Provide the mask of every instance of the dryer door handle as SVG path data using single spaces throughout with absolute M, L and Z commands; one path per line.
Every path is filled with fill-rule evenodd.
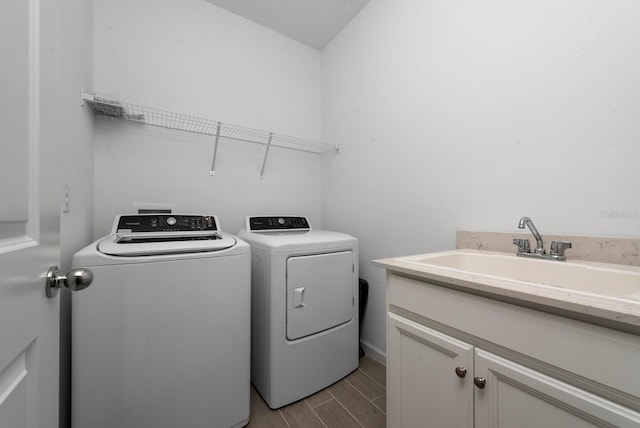
M 304 299 L 304 295 L 305 287 L 299 287 L 294 289 L 293 290 L 293 307 L 296 308 L 304 307 L 305 306 Z

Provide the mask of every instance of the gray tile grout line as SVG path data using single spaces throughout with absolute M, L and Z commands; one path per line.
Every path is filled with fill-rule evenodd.
M 383 393 L 371 399 L 368 399 L 354 384 L 350 382 L 345 378 L 345 380 L 363 395 L 367 400 L 371 402 L 376 399 L 381 397 L 382 395 L 386 394 L 386 386 L 383 385 L 378 382 L 373 378 L 370 376 L 365 372 L 361 370 L 363 374 L 370 378 L 370 379 L 382 388 L 385 389 Z
M 312 412 L 325 428 L 328 428 L 321 417 L 315 411 L 315 410 L 305 399 L 304 401 L 305 403 Z
M 361 371 L 362 371 L 363 375 L 364 374 L 372 380 L 377 384 L 384 388 L 386 392 L 386 386 L 382 384 L 379 382 L 365 371 L 359 368 L 357 369 Z
M 363 374 L 369 378 L 375 383 L 379 385 L 384 391 L 383 393 L 375 397 L 370 400 L 354 385 L 345 378 L 345 382 L 346 381 L 355 389 L 367 400 L 375 407 L 379 410 L 386 416 L 386 410 L 381 409 L 378 405 L 372 402 L 386 394 L 387 390 L 386 389 L 386 385 L 383 385 L 370 375 L 363 370 L 359 366 L 358 368 Z M 380 364 L 377 361 L 376 364 Z M 386 366 L 385 369 L 386 371 Z
M 316 409 L 315 408 L 328 402 L 335 398 L 335 397 L 332 396 L 328 390 L 327 391 L 331 396 L 332 397 L 314 406 L 312 406 L 309 404 L 307 399 L 305 399 L 305 403 L 306 401 L 312 409 Z
M 315 408 L 327 403 L 333 399 L 361 426 L 366 428 L 361 421 L 346 408 L 337 397 L 330 392 L 327 387 L 326 390 L 332 398 L 312 407 L 305 398 L 304 400 L 305 404 L 311 409 L 314 414 L 320 421 L 324 427 L 328 428 L 320 416 L 315 412 Z M 383 396 L 386 392 L 386 386 L 377 381 L 377 380 L 363 370 L 358 366 L 357 370 L 359 370 L 374 382 L 384 389 L 384 393 L 377 396 L 372 399 L 368 399 L 355 385 L 345 378 L 342 379 L 357 391 L 362 397 L 376 408 L 386 415 L 386 411 L 377 406 L 373 401 Z M 278 412 L 284 421 L 288 428 L 292 428 L 285 416 L 280 409 L 275 410 Z M 376 364 L 380 364 L 374 360 L 372 360 Z
M 377 365 L 386 369 L 386 365 L 385 365 L 381 363 L 375 359 L 365 354 L 364 356 L 359 359 L 365 358 L 367 359 L 376 365 Z
M 331 391 L 327 390 L 327 391 L 340 406 L 344 408 L 347 413 L 353 418 L 355 419 L 358 424 L 364 428 L 366 428 L 360 420 L 347 409 L 340 400 L 331 393 Z
M 375 397 L 370 400 L 372 402 L 378 399 L 379 398 L 380 398 L 386 394 L 386 391 L 381 394 Z
M 374 404 L 354 385 L 345 378 L 344 381 L 345 381 L 358 392 L 361 396 L 365 398 L 366 402 L 367 401 L 375 407 L 378 408 L 378 406 L 375 406 L 375 404 Z
M 376 407 L 385 415 L 386 415 L 386 410 L 383 409 L 375 403 L 374 404 L 374 400 L 378 400 L 377 399 L 382 397 L 385 394 L 383 394 L 377 397 L 373 400 L 371 400 L 371 403 Z
M 285 416 L 280 409 L 275 410 L 278 412 L 284 421 L 287 426 L 287 427 L 291 428 L 291 426 L 288 422 Z

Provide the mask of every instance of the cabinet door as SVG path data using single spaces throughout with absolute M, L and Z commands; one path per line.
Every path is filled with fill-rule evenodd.
M 614 427 L 640 427 L 640 414 L 594 395 L 532 370 L 477 348 L 475 354 L 475 376 L 486 378 L 485 388 L 475 388 L 476 428 L 501 427 L 536 428 L 545 427 L 549 428 Z
M 448 428 L 467 428 L 473 426 L 473 390 L 472 386 L 473 374 L 473 346 L 394 314 L 388 313 L 388 340 L 387 371 L 388 399 L 387 426 L 395 428 L 423 428 L 427 427 Z M 464 369 L 466 373 L 462 378 Z

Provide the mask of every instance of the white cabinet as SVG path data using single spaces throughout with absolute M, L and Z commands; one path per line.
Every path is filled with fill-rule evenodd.
M 460 428 L 473 427 L 473 391 L 465 380 L 470 379 L 473 366 L 473 346 L 391 313 L 388 314 L 388 343 L 387 370 L 389 374 L 387 388 L 393 394 L 388 395 L 388 427 L 421 428 L 426 426 Z M 461 377 L 456 374 L 456 367 Z
M 568 427 L 572 428 L 593 427 L 640 427 L 640 415 L 602 398 L 515 363 L 480 349 L 475 349 L 475 376 L 483 376 L 486 380 L 484 389 L 475 391 L 475 428 L 504 427 L 532 428 L 547 427 Z
M 509 427 L 527 428 L 640 427 L 640 400 L 636 387 L 640 377 L 636 364 L 627 365 L 627 361 L 640 361 L 640 342 L 636 336 L 582 323 L 537 311 L 396 275 L 388 274 L 387 381 L 388 392 L 387 425 L 394 428 L 428 427 L 447 428 L 474 427 L 478 428 Z M 585 349 L 585 343 L 592 343 L 591 353 L 573 354 L 576 349 Z M 551 342 L 551 333 L 564 335 L 565 342 Z M 545 343 L 554 343 L 563 349 L 540 350 Z M 618 347 L 613 354 L 609 354 L 608 344 L 615 342 Z M 531 350 L 531 341 L 535 344 L 536 354 Z

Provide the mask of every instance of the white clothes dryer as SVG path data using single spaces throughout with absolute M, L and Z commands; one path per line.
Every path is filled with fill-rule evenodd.
M 278 408 L 308 396 L 340 380 L 358 367 L 358 242 L 356 238 L 342 233 L 311 229 L 306 217 L 248 217 L 238 236 L 250 244 L 252 257 L 252 347 L 251 380 L 270 408 Z
M 76 253 L 73 258 L 73 266 L 90 268 L 94 274 L 93 286 L 72 296 L 72 428 L 176 428 L 244 427 L 249 420 L 250 374 L 250 252 L 248 244 L 220 230 L 216 216 L 158 214 L 117 216 L 111 234 Z

